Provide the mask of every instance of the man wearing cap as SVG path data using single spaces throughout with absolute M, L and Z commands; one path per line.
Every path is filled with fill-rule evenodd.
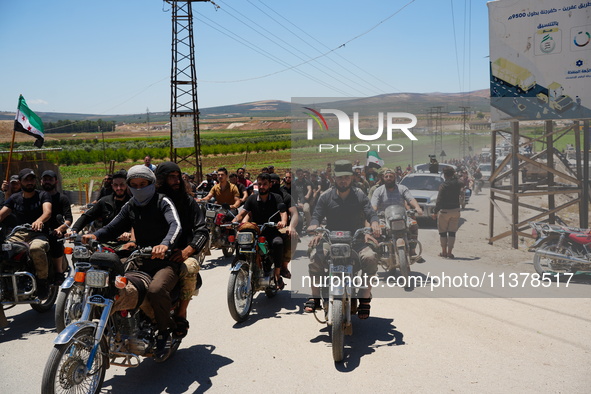
M 12 175 L 8 183 L 6 180 L 2 182 L 2 190 L 4 193 L 4 199 L 7 200 L 11 195 L 21 191 L 21 185 L 19 175 Z
M 352 186 L 353 171 L 351 162 L 347 160 L 340 160 L 335 162 L 334 170 L 335 186 L 320 196 L 307 231 L 312 234 L 325 217 L 327 222 L 326 228 L 331 231 L 348 231 L 352 233 L 361 228 L 366 227 L 366 223 L 370 223 L 374 236 L 380 236 L 380 229 L 376 212 L 372 209 L 369 199 L 361 190 Z M 319 277 L 323 275 L 327 265 L 328 251 L 321 235 L 317 235 L 309 244 L 310 261 L 309 268 L 309 273 L 312 278 L 317 278 L 311 283 L 319 283 Z M 362 272 L 368 276 L 372 276 L 377 273 L 378 265 L 378 256 L 369 243 L 378 244 L 371 235 L 366 234 L 365 242 L 359 248 L 358 253 Z M 371 287 L 359 290 L 359 303 L 357 315 L 361 319 L 367 319 L 370 313 Z M 305 303 L 305 312 L 311 312 L 320 308 L 320 288 L 312 286 L 312 298 Z
M 96 227 L 100 227 L 105 226 L 111 222 L 120 211 L 123 206 L 130 198 L 126 181 L 127 175 L 127 171 L 121 170 L 113 174 L 112 188 L 114 192 L 100 199 L 88 210 L 82 214 L 72 227 L 72 232 L 79 232 L 92 222 L 95 221 Z M 131 228 L 127 228 L 119 239 L 122 241 L 129 241 L 131 233 Z
M 41 180 L 41 186 L 50 196 L 52 200 L 52 212 L 50 220 L 47 223 L 48 228 L 53 231 L 49 234 L 50 254 L 55 268 L 56 276 L 56 284 L 58 281 L 60 285 L 63 280 L 64 260 L 63 243 L 57 241 L 64 236 L 63 235 L 72 223 L 73 217 L 69 199 L 64 195 L 57 191 L 57 182 L 58 184 L 57 174 L 51 170 L 47 170 L 42 173 Z M 64 222 L 60 224 L 57 219 L 57 215 L 62 215 Z
M 9 242 L 24 242 L 29 244 L 31 258 L 34 264 L 37 278 L 37 296 L 41 299 L 47 298 L 49 289 L 49 265 L 47 253 L 49 249 L 48 237 L 48 227 L 44 224 L 51 219 L 52 198 L 45 192 L 35 189 L 37 177 L 32 169 L 26 168 L 18 173 L 22 191 L 12 194 L 0 211 L 0 222 L 4 221 L 12 212 L 16 215 L 16 225 L 31 224 L 31 230 L 19 230 L 8 239 Z
M 373 193 L 371 199 L 371 204 L 374 210 L 378 212 L 383 212 L 389 206 L 398 205 L 406 208 L 406 204 L 417 211 L 419 216 L 423 215 L 422 209 L 407 187 L 396 182 L 397 175 L 396 172 L 388 168 L 381 168 L 381 172 L 384 184 L 376 189 Z M 415 256 L 418 236 L 418 225 L 414 224 L 409 227 L 410 236 L 409 243 L 409 252 L 410 256 Z M 420 256 L 416 262 L 423 263 L 424 259 Z
M 180 264 L 179 278 L 181 283 L 180 305 L 175 312 L 177 326 L 174 334 L 179 337 L 185 337 L 190 324 L 186 321 L 188 305 L 192 297 L 196 292 L 200 266 L 196 257 L 206 245 L 209 237 L 209 232 L 206 226 L 204 215 L 194 198 L 190 196 L 181 176 L 181 169 L 175 162 L 165 161 L 159 164 L 155 172 L 157 192 L 165 195 L 171 199 L 177 209 L 181 223 L 182 232 L 173 254 L 171 260 Z
M 182 225 L 177 211 L 172 201 L 166 196 L 156 193 L 156 178 L 153 171 L 143 165 L 135 165 L 128 171 L 127 180 L 132 196 L 129 202 L 124 205 L 120 212 L 110 223 L 93 234 L 83 235 L 83 243 L 93 238 L 101 242 L 113 240 L 131 226 L 136 239 L 130 241 L 127 247 L 152 247 L 152 259 L 141 261 L 140 270 L 148 274 L 153 278 L 148 288 L 146 296 L 153 308 L 158 331 L 156 355 L 161 357 L 165 352 L 165 346 L 170 334 L 169 328 L 175 328 L 176 324 L 170 317 L 170 311 L 172 304 L 170 293 L 178 281 L 179 263 L 165 258 L 167 251 L 175 247 L 179 239 Z

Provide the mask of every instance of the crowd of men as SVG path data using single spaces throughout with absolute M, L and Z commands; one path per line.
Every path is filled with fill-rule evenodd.
M 184 336 L 188 331 L 187 307 L 198 286 L 199 265 L 196 257 L 207 245 L 209 234 L 199 202 L 214 201 L 229 206 L 235 221 L 263 224 L 268 221 L 278 222 L 276 228 L 269 228 L 265 235 L 270 242 L 277 287 L 284 288 L 283 278 L 291 278 L 288 265 L 303 225 L 311 236 L 323 222 L 328 230 L 353 231 L 363 227 L 371 227 L 373 234 L 366 234 L 364 243 L 357 245 L 361 271 L 371 276 L 377 272 L 378 260 L 376 245 L 381 234 L 377 213 L 394 204 L 412 208 L 422 215 L 421 208 L 408 189 L 398 183 L 413 168 L 377 169 L 342 160 L 328 164 L 323 171 L 311 171 L 299 168 L 285 172 L 282 178 L 276 173 L 273 165 L 262 168 L 255 178 L 244 167 L 230 173 L 224 166 L 207 175 L 203 182 L 196 184 L 193 176 L 182 172 L 176 163 L 165 161 L 154 167 L 148 155 L 141 164 L 105 176 L 99 197 L 89 209 L 74 223 L 69 200 L 57 191 L 58 177 L 53 170 L 44 171 L 39 178 L 33 170 L 25 169 L 2 184 L 3 207 L 0 211 L 0 222 L 9 223 L 9 227 L 26 224 L 32 225 L 14 233 L 11 240 L 28 243 L 38 279 L 38 294 L 40 298 L 47 297 L 49 282 L 62 283 L 64 270 L 63 245 L 57 241 L 66 232 L 78 233 L 93 222 L 97 231 L 84 235 L 83 240 L 96 239 L 100 242 L 118 241 L 123 249 L 152 246 L 152 260 L 144 263 L 140 269 L 151 277 L 146 296 L 153 307 L 158 330 L 158 351 L 162 351 L 170 334 Z M 458 186 L 469 184 L 462 172 L 459 178 L 451 172 L 446 172 L 442 198 L 437 207 L 440 217 L 447 215 L 440 228 L 442 257 L 450 257 L 459 219 Z M 315 235 L 309 243 L 309 271 L 311 276 L 320 276 L 327 268 L 327 253 L 322 236 Z M 371 288 L 361 290 L 357 314 L 362 320 L 369 317 Z M 177 282 L 181 287 L 181 301 L 174 318 L 170 319 L 171 293 Z M 320 307 L 320 289 L 312 287 L 312 297 L 305 303 L 305 312 L 311 312 Z M 414 252 L 418 230 L 411 227 L 411 256 Z

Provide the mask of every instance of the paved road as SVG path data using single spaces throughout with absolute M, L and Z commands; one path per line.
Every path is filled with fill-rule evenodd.
M 354 320 L 353 336 L 346 338 L 346 358 L 342 364 L 333 364 L 328 330 L 311 316 L 303 313 L 301 298 L 292 298 L 290 291 L 282 291 L 273 300 L 260 293 L 256 298 L 251 319 L 237 326 L 229 315 L 226 303 L 226 289 L 229 261 L 216 250 L 202 271 L 205 282 L 200 295 L 192 302 L 189 313 L 190 331 L 174 358 L 161 365 L 145 359 L 136 369 L 113 367 L 108 371 L 103 391 L 112 393 L 257 392 L 377 392 L 589 392 L 591 356 L 591 302 L 589 298 L 487 298 L 473 289 L 470 298 L 440 298 L 424 289 L 408 292 L 395 287 L 403 298 L 376 298 L 372 303 L 372 317 L 366 321 Z M 52 312 L 41 315 L 25 305 L 6 311 L 11 325 L 0 333 L 0 391 L 6 393 L 33 393 L 39 391 L 42 372 L 55 335 Z M 425 275 L 453 267 L 458 271 L 474 269 L 475 259 L 450 261 L 436 257 L 438 247 L 429 241 L 425 246 L 428 263 L 412 266 L 413 273 Z M 436 229 L 422 229 L 420 239 L 436 239 Z M 581 292 L 589 293 L 589 283 L 573 285 Z M 490 272 L 499 272 L 500 266 L 489 266 Z M 293 264 L 304 264 L 306 259 L 302 258 Z M 486 204 L 486 197 L 481 195 L 482 204 Z M 514 271 L 530 266 L 525 264 Z

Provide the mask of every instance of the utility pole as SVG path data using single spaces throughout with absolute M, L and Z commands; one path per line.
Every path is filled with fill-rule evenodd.
M 166 0 L 172 7 L 172 46 L 170 123 L 171 127 L 170 139 L 170 159 L 178 164 L 185 161 L 196 168 L 196 174 L 199 181 L 203 179 L 201 155 L 201 147 L 199 123 L 199 113 L 197 95 L 197 83 L 195 63 L 192 4 L 194 2 L 207 2 L 211 0 Z M 192 148 L 194 152 L 184 156 L 178 153 L 178 148 Z
M 460 150 L 462 157 L 462 158 L 466 157 L 469 145 L 469 138 L 467 134 L 467 122 L 469 115 L 469 111 L 470 107 L 468 106 L 461 106 L 462 111 L 463 129 L 462 136 L 460 142 Z
M 149 134 L 150 128 L 150 115 L 149 108 L 147 108 L 146 111 L 147 127 L 147 131 Z

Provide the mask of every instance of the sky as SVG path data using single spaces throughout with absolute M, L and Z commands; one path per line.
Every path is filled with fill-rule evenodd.
M 214 0 L 219 9 L 209 2 L 193 2 L 195 51 L 199 107 L 203 108 L 262 100 L 289 100 L 293 97 L 364 97 L 390 93 L 464 92 L 489 88 L 488 11 L 485 0 L 372 0 L 364 1 L 338 0 Z M 169 111 L 172 28 L 170 4 L 160 0 L 49 1 L 45 0 L 0 1 L 0 111 L 15 111 L 19 95 L 23 95 L 32 111 L 114 115 Z

